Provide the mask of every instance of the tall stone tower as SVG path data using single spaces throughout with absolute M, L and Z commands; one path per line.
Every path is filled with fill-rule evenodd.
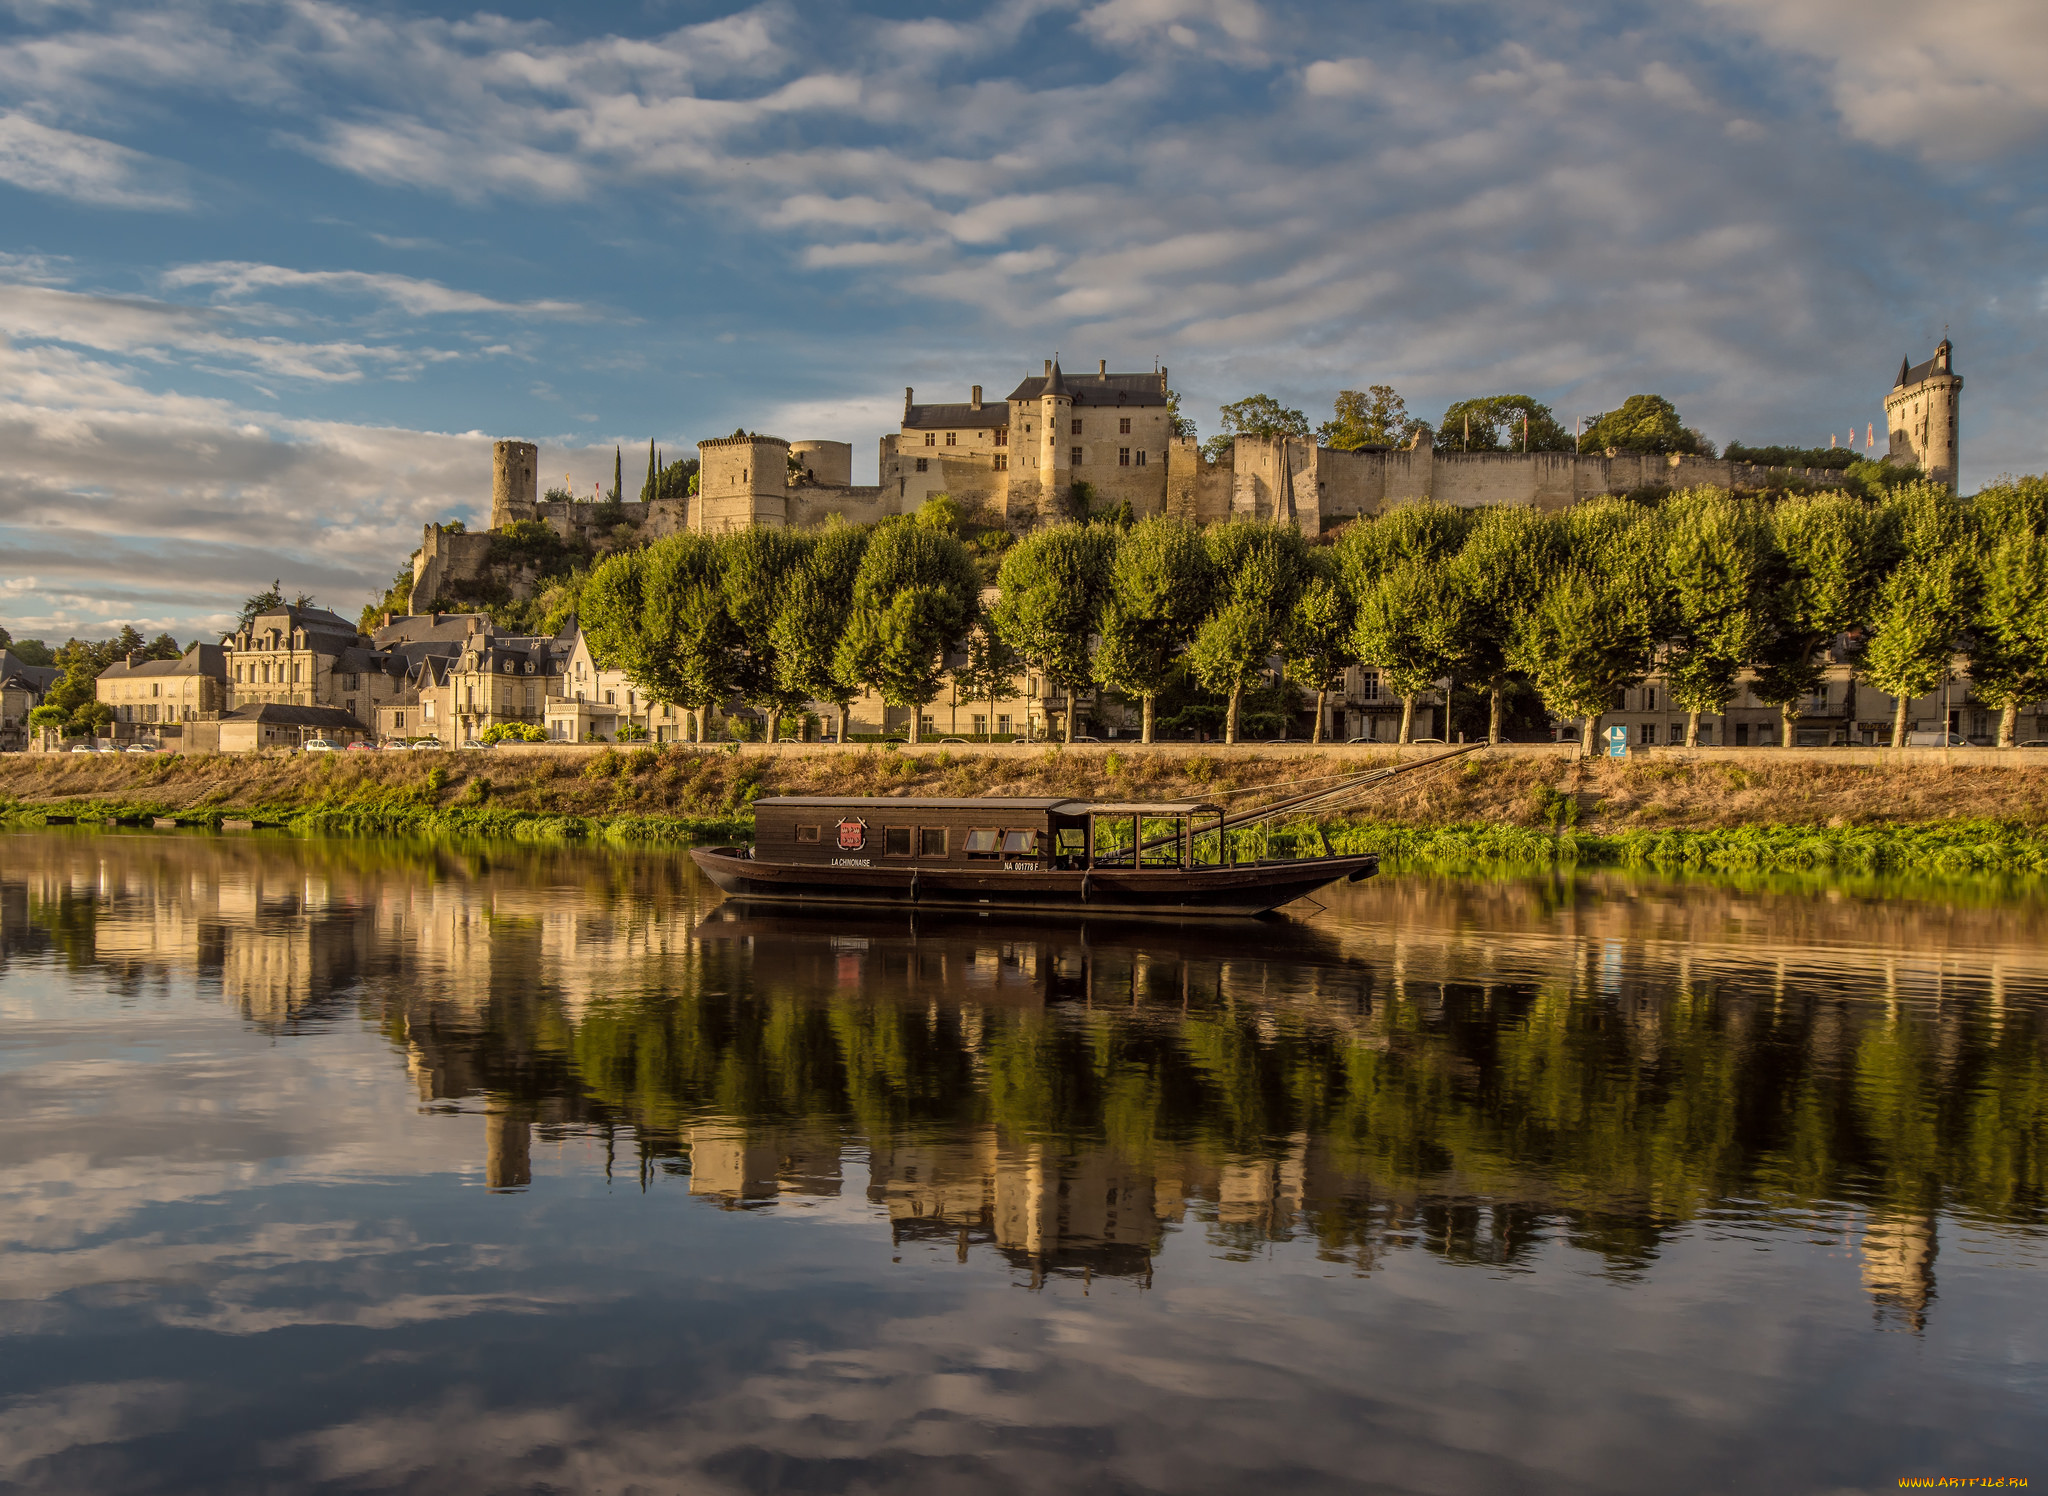
M 493 530 L 500 529 L 517 520 L 534 519 L 538 513 L 538 449 L 534 443 L 515 440 L 499 440 L 494 445 L 492 509 L 490 525 Z
M 1944 337 L 1929 361 L 1913 366 L 1903 359 L 1895 385 L 1885 402 L 1889 435 L 1889 457 L 1919 465 L 1931 478 L 1955 490 L 1960 473 L 1959 408 L 1963 378 L 1952 370 L 1952 344 Z
M 1065 501 L 1072 484 L 1072 394 L 1065 383 L 1059 363 L 1048 361 L 1043 389 L 1040 394 L 1039 517 L 1043 522 L 1063 517 Z
M 790 443 L 777 437 L 745 433 L 699 442 L 699 492 L 691 501 L 689 528 L 709 534 L 759 525 L 782 526 L 788 523 L 788 486 Z

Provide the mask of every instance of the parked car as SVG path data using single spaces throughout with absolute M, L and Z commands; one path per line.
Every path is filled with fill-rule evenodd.
M 1078 735 L 1071 740 L 1075 743 L 1080 744 L 1084 743 L 1091 744 L 1098 744 L 1103 741 L 1099 737 L 1087 735 Z
M 73 754 L 90 754 L 99 752 L 97 745 L 92 743 L 85 743 L 72 746 L 68 751 Z
M 332 752 L 339 751 L 340 745 L 330 740 L 315 738 L 302 743 L 302 752 Z
M 2019 741 L 2015 746 L 2023 748 L 2048 748 L 2048 738 Z
M 412 740 L 407 746 L 414 751 L 438 751 L 443 749 L 444 745 L 436 738 L 429 737 Z
M 496 745 L 477 739 L 472 739 L 462 744 L 463 749 L 490 749 Z
M 351 741 L 347 746 L 347 751 L 375 751 L 378 745 L 364 740 Z
M 1914 731 L 1908 733 L 1906 747 L 1967 747 L 1974 746 L 1965 736 L 1951 732 L 1947 733 L 1938 731 Z
M 120 744 L 109 742 L 98 746 L 97 751 L 103 754 L 120 754 L 126 751 Z
M 969 740 L 965 738 L 955 736 L 939 738 L 940 744 L 966 744 Z
M 163 751 L 160 745 L 152 743 L 138 742 L 127 747 L 124 752 L 131 754 L 155 754 Z

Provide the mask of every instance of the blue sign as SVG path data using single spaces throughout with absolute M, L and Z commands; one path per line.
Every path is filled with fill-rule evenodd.
M 1628 756 L 1628 729 L 1625 725 L 1615 724 L 1608 727 L 1605 731 L 1608 748 L 1608 756 L 1618 758 Z

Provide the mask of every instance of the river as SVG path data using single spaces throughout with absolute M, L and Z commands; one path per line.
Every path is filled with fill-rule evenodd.
M 0 836 L 0 1483 L 21 1492 L 1830 1492 L 1896 1490 L 1902 1476 L 2048 1476 L 2048 893 L 2027 887 L 1394 872 L 1277 921 L 1171 925 L 799 915 L 728 906 L 680 854 L 511 845 L 447 847 L 250 833 L 55 829 Z

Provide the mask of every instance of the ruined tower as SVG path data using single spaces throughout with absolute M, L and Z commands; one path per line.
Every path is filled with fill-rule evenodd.
M 1945 337 L 1927 362 L 1913 366 L 1903 359 L 1896 382 L 1885 403 L 1889 436 L 1889 457 L 1919 465 L 1933 479 L 1955 490 L 1959 480 L 1959 403 L 1963 379 L 1952 370 L 1952 345 Z
M 495 531 L 515 521 L 536 518 L 538 511 L 538 449 L 534 443 L 516 440 L 499 440 L 494 445 L 492 508 L 490 526 Z
M 741 433 L 729 437 L 700 441 L 699 492 L 691 500 L 690 528 L 707 534 L 759 525 L 780 526 L 788 523 L 788 487 L 790 443 L 778 437 Z

